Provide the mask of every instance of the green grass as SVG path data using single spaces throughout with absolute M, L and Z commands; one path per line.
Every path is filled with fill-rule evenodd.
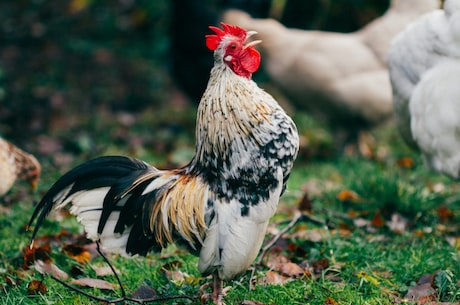
M 312 276 L 306 275 L 283 285 L 262 285 L 259 281 L 269 271 L 265 265 L 255 270 L 255 288 L 249 289 L 251 270 L 226 285 L 233 286 L 226 297 L 226 304 L 239 304 L 245 300 L 252 300 L 267 304 L 323 304 L 330 298 L 341 304 L 393 304 L 401 299 L 423 274 L 432 274 L 438 270 L 450 270 L 453 275 L 453 284 L 441 301 L 460 302 L 460 256 L 459 249 L 450 244 L 447 237 L 460 237 L 460 200 L 457 183 L 445 177 L 432 173 L 424 167 L 419 156 L 404 146 L 393 128 L 389 127 L 374 133 L 375 149 L 384 148 L 388 151 L 383 157 L 367 158 L 358 154 L 330 156 L 322 155 L 330 140 L 328 136 L 316 141 L 318 150 L 309 154 L 309 159 L 300 159 L 293 170 L 288 189 L 272 222 L 272 227 L 282 227 L 294 212 L 300 199 L 306 191 L 312 203 L 311 215 L 327 223 L 330 229 L 302 220 L 282 238 L 280 253 L 297 264 L 311 264 L 320 259 L 327 259 L 331 264 Z M 43 177 L 37 194 L 24 195 L 25 186 L 21 184 L 3 199 L 10 211 L 0 214 L 0 305 L 13 304 L 94 304 L 94 301 L 70 290 L 48 276 L 43 276 L 34 270 L 22 269 L 22 251 L 28 246 L 30 235 L 24 228 L 32 212 L 33 204 L 63 171 L 46 158 L 43 162 Z M 178 295 L 197 296 L 201 285 L 209 282 L 209 278 L 202 278 L 196 268 L 197 258 L 174 247 L 169 247 L 164 254 L 152 254 L 145 258 L 126 259 L 118 256 L 108 256 L 119 271 L 124 288 L 130 294 L 144 283 L 154 288 L 159 295 Z M 78 233 L 81 228 L 72 217 L 58 222 L 52 215 L 45 223 L 38 235 L 57 234 L 63 229 Z M 387 225 L 394 214 L 404 217 L 408 223 L 406 229 L 396 233 L 385 226 L 373 226 L 371 222 L 375 215 L 379 215 Z M 52 255 L 55 264 L 67 272 L 77 263 L 62 253 L 59 246 L 52 243 Z M 172 281 L 160 270 L 171 263 L 188 275 L 186 281 Z M 124 142 L 110 145 L 98 144 L 97 154 L 123 153 Z M 28 284 L 33 280 L 43 280 L 48 290 L 44 294 L 28 295 Z M 345 190 L 354 191 L 361 199 L 356 202 L 339 200 L 336 195 Z M 138 155 L 152 162 L 167 162 L 157 156 L 155 151 L 145 148 Z M 90 266 L 103 265 L 101 257 L 81 266 L 85 276 L 96 277 Z M 414 159 L 414 168 L 400 168 L 396 162 L 403 155 Z M 90 293 L 116 298 L 120 293 L 81 288 Z M 319 242 L 303 237 L 311 229 L 322 233 Z M 163 302 L 167 304 L 200 304 L 199 298 L 193 301 L 183 299 Z M 72 166 L 89 157 L 91 153 L 84 153 L 72 159 Z M 440 205 L 452 213 L 446 220 L 439 217 Z M 369 225 L 357 226 L 356 219 L 368 221 Z M 301 132 L 313 126 L 300 122 Z M 141 126 L 133 128 L 133 132 L 143 133 Z M 103 278 L 115 283 L 113 275 Z M 184 146 L 191 146 L 191 141 L 183 140 Z M 10 284 L 9 279 L 14 279 L 15 284 Z M 139 121 L 149 121 L 148 117 Z M 107 139 L 105 143 L 114 143 Z

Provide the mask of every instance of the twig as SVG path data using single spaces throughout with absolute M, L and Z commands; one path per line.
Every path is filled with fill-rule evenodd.
M 256 270 L 256 267 L 260 265 L 268 252 L 273 246 L 282 236 L 284 234 L 294 227 L 299 220 L 307 220 L 315 224 L 327 227 L 331 227 L 325 223 L 327 222 L 310 215 L 305 214 L 298 210 L 296 210 L 295 214 L 287 225 L 263 247 L 258 259 L 255 263 L 254 269 L 252 267 L 251 275 L 249 281 L 249 289 L 251 290 L 253 288 L 252 281 L 253 283 L 254 274 Z
M 98 241 L 96 241 L 97 251 L 108 265 L 110 268 L 115 277 L 120 288 L 122 298 L 126 297 L 126 294 L 120 279 L 117 272 L 108 259 L 102 251 L 100 247 L 100 242 Z
M 256 265 L 260 265 L 268 252 L 273 246 L 281 237 L 284 234 L 288 231 L 293 227 L 294 227 L 297 222 L 301 219 L 302 215 L 302 213 L 298 210 L 297 209 L 292 219 L 289 224 L 285 227 L 266 244 L 262 249 L 262 251 L 257 261 L 256 260 Z
M 81 294 L 90 299 L 98 301 L 107 304 L 117 303 L 119 302 L 128 301 L 140 304 L 155 302 L 161 302 L 169 300 L 178 299 L 185 299 L 194 300 L 194 298 L 187 296 L 169 296 L 155 297 L 143 299 L 134 298 L 126 296 L 121 296 L 123 297 L 108 299 L 110 298 L 99 297 L 88 293 L 83 290 L 73 286 L 52 275 L 50 275 L 53 279 L 69 289 Z
M 163 302 L 168 300 L 179 299 L 185 299 L 194 300 L 194 298 L 187 296 L 165 296 L 148 298 L 144 299 L 140 299 L 127 296 L 120 278 L 117 273 L 115 269 L 109 260 L 101 250 L 99 241 L 96 242 L 97 247 L 97 251 L 108 265 L 113 273 L 120 288 L 121 297 L 109 299 L 109 298 L 95 296 L 88 293 L 83 290 L 71 285 L 52 275 L 51 276 L 54 280 L 58 282 L 64 286 L 90 299 L 107 304 L 111 304 L 116 303 L 128 301 L 140 304 L 143 304 L 155 302 Z

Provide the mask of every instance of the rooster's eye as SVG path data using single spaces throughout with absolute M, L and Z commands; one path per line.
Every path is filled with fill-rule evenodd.
M 230 46 L 231 49 L 236 49 L 236 44 L 234 43 L 233 42 Z

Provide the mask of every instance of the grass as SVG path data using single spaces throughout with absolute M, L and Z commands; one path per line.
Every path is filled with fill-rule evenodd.
M 249 289 L 251 270 L 226 285 L 233 286 L 226 297 L 226 304 L 239 304 L 246 300 L 252 300 L 267 304 L 393 304 L 399 301 L 423 274 L 432 274 L 438 270 L 449 270 L 453 275 L 452 282 L 445 295 L 436 298 L 446 302 L 460 302 L 460 257 L 459 248 L 448 240 L 459 240 L 460 204 L 457 184 L 445 177 L 432 173 L 424 167 L 419 156 L 405 147 L 392 126 L 373 133 L 375 140 L 371 145 L 373 151 L 386 151 L 381 155 L 340 154 L 326 157 L 322 154 L 329 144 L 329 135 L 315 141 L 326 145 L 316 145 L 317 151 L 308 153 L 309 159 L 301 158 L 293 170 L 288 189 L 272 222 L 271 229 L 280 229 L 293 212 L 306 192 L 311 203 L 310 215 L 326 222 L 331 227 L 327 229 L 307 221 L 300 222 L 284 236 L 277 248 L 281 255 L 298 264 L 312 264 L 320 259 L 327 259 L 330 265 L 313 274 L 295 277 L 285 284 L 262 284 L 258 281 L 267 275 L 268 267 L 260 267 L 254 272 L 256 280 L 254 289 Z M 33 270 L 20 268 L 23 264 L 22 251 L 28 246 L 30 235 L 24 229 L 32 211 L 32 202 L 38 199 L 63 171 L 52 158 L 43 158 L 43 177 L 37 194 L 25 194 L 25 186 L 20 184 L 2 200 L 8 209 L 0 215 L 0 304 L 94 304 L 94 301 L 71 291 L 48 276 L 43 276 Z M 175 247 L 171 247 L 161 254 L 152 254 L 145 258 L 126 259 L 116 256 L 110 256 L 111 263 L 120 271 L 123 285 L 128 294 L 134 291 L 143 283 L 154 288 L 159 295 L 178 295 L 197 296 L 200 286 L 210 280 L 201 277 L 196 268 L 197 258 Z M 59 247 L 52 243 L 52 260 L 63 270 L 70 273 L 72 266 L 79 265 L 85 276 L 96 277 L 92 267 L 104 265 L 100 257 L 85 264 L 79 264 L 61 252 Z M 65 218 L 59 221 L 52 215 L 38 235 L 57 234 L 63 229 L 78 233 L 81 228 L 73 218 Z M 109 137 L 96 147 L 82 148 L 100 154 L 123 153 L 124 141 L 114 142 Z M 165 152 L 144 149 L 133 152 L 150 162 L 167 164 L 167 160 L 157 157 Z M 47 289 L 45 293 L 29 295 L 28 286 L 32 280 L 43 280 Z M 403 230 L 393 230 L 388 227 L 394 214 L 408 221 Z M 312 136 L 312 125 L 301 117 L 297 119 L 302 135 Z M 131 130 L 141 136 L 152 131 L 142 128 L 142 124 L 151 120 L 144 115 Z M 116 297 L 118 292 L 110 292 L 89 288 L 82 288 L 88 293 Z M 77 164 L 92 154 L 84 151 L 74 158 L 66 167 Z M 400 157 L 407 157 L 414 161 L 414 167 L 397 166 Z M 166 304 L 200 304 L 199 298 L 194 301 L 184 299 L 164 302 Z M 344 191 L 351 191 L 358 196 L 342 201 L 338 195 Z M 182 280 L 170 276 L 164 270 L 166 265 L 169 271 L 180 271 L 179 275 L 186 276 Z M 180 150 L 192 144 L 191 140 L 184 140 L 181 145 L 172 149 Z M 317 239 L 309 238 L 308 232 L 319 232 L 321 237 Z M 115 283 L 113 275 L 103 278 Z M 96 130 L 109 127 L 96 125 Z M 363 226 L 358 220 L 364 220 Z M 94 138 L 89 143 L 97 142 Z

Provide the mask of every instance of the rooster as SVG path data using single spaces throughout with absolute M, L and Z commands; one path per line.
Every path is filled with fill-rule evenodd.
M 172 242 L 184 247 L 199 257 L 198 268 L 202 275 L 213 275 L 213 287 L 212 300 L 221 305 L 223 297 L 222 280 L 228 280 L 245 271 L 256 257 L 263 241 L 269 218 L 274 214 L 281 195 L 285 191 L 286 183 L 298 151 L 299 141 L 296 126 L 271 95 L 260 89 L 251 77 L 260 65 L 260 53 L 253 47 L 261 41 L 247 42 L 254 32 L 235 26 L 222 23 L 223 29 L 212 26 L 208 27 L 216 34 L 206 35 L 206 46 L 214 52 L 214 66 L 211 71 L 208 85 L 198 107 L 195 154 L 191 161 L 185 167 L 173 170 L 160 170 L 142 161 L 122 156 L 103 156 L 84 163 L 68 172 L 57 181 L 44 196 L 37 206 L 31 218 L 29 226 L 36 220 L 32 241 L 47 214 L 54 208 L 61 208 L 71 203 L 70 210 L 84 226 L 88 238 L 99 241 L 105 250 L 129 256 L 138 254 L 145 255 L 150 251 L 159 251 Z
M 36 188 L 40 176 L 41 168 L 40 164 L 34 156 L 25 152 L 6 140 L 0 137 L 0 196 L 6 194 L 18 179 L 24 180 L 30 184 L 32 189 Z
M 410 146 L 420 149 L 427 164 L 434 170 L 456 178 L 460 177 L 460 119 L 458 115 L 460 108 L 460 91 L 458 86 L 460 77 L 460 0 L 445 0 L 443 9 L 437 10 L 423 16 L 412 24 L 395 39 L 390 49 L 388 62 L 393 92 L 394 107 L 397 126 L 403 138 Z

